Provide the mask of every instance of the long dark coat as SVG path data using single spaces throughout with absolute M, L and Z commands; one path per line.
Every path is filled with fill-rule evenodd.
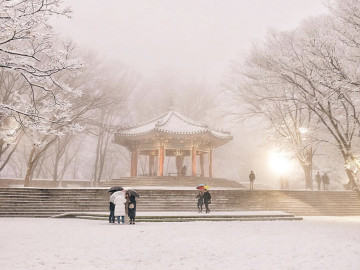
M 197 199 L 198 197 L 198 205 L 203 205 L 204 203 L 204 195 L 199 193 L 196 197 Z
M 209 204 L 211 201 L 211 196 L 209 192 L 205 192 L 204 195 L 204 202 L 205 204 Z
M 136 214 L 136 200 L 135 196 L 131 195 L 129 199 L 129 205 L 132 204 L 134 204 L 134 208 L 130 209 L 132 208 L 128 208 L 128 216 L 131 218 L 135 218 Z

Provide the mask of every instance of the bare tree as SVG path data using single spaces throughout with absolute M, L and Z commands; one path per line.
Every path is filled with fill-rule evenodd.
M 0 115 L 0 128 L 3 132 L 0 132 L 0 158 L 1 162 L 0 167 L 0 173 L 7 164 L 17 148 L 22 137 L 23 133 L 19 128 L 19 126 L 14 119 L 14 117 L 8 116 L 4 114 Z M 4 70 L 0 70 L 0 98 L 2 103 L 11 103 L 15 95 L 22 92 L 26 90 L 26 85 L 20 80 L 19 76 L 12 73 Z
M 100 85 L 103 97 L 104 106 L 99 107 L 96 112 L 97 116 L 94 118 L 97 123 L 91 131 L 97 136 L 95 161 L 92 178 L 95 185 L 98 185 L 101 179 L 103 179 L 103 173 L 107 157 L 107 153 L 109 149 L 114 133 L 119 126 L 121 126 L 129 113 L 128 104 L 129 97 L 134 89 L 132 78 L 128 78 L 127 70 L 121 70 L 116 79 L 116 76 L 110 84 L 104 75 L 104 80 Z M 113 144 L 111 147 L 115 147 Z
M 275 89 L 291 89 L 292 96 L 284 95 L 278 100 L 283 104 L 290 100 L 300 108 L 311 112 L 312 117 L 316 121 L 310 121 L 311 127 L 316 128 L 314 124 L 321 123 L 324 132 L 316 134 L 318 140 L 328 140 L 337 146 L 345 164 L 354 160 L 354 153 L 359 147 L 359 110 L 357 105 L 359 98 L 357 89 L 359 84 L 357 66 L 358 61 L 355 53 L 356 49 L 340 35 L 338 30 L 334 30 L 334 24 L 340 26 L 335 16 L 324 16 L 306 22 L 299 28 L 294 31 L 283 33 L 271 33 L 264 44 L 254 48 L 247 64 L 254 72 L 247 76 L 253 83 L 261 83 L 267 86 L 264 90 L 269 92 L 269 85 Z M 351 171 L 345 168 L 351 186 L 356 186 L 356 181 Z M 352 28 L 348 23 L 345 27 Z M 263 102 L 260 98 L 257 102 Z

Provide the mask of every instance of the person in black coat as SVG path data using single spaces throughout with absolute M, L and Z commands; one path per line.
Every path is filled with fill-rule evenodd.
M 202 191 L 200 190 L 198 195 L 196 197 L 198 200 L 197 206 L 200 214 L 201 212 L 202 214 L 202 209 L 204 202 L 204 195 Z
M 322 181 L 324 190 L 328 190 L 328 188 L 330 181 L 328 176 L 325 172 L 322 176 Z
M 134 195 L 130 195 L 129 199 L 128 210 L 128 215 L 130 220 L 130 224 L 135 224 L 136 210 L 136 199 Z
M 255 175 L 253 171 L 251 171 L 249 175 L 250 185 L 250 190 L 253 190 L 254 188 Z
M 109 208 L 110 212 L 109 219 L 109 223 L 115 223 L 115 214 L 114 216 L 115 204 L 113 202 L 109 202 Z
M 204 203 L 206 208 L 206 213 L 210 213 L 209 204 L 211 204 L 211 196 L 208 190 L 205 189 L 204 196 L 203 194 L 204 199 Z

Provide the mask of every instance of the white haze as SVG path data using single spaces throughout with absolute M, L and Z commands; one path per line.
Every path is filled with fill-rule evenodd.
M 304 19 L 310 16 L 314 16 L 327 12 L 321 0 L 252 0 L 183 0 L 179 1 L 169 0 L 109 0 L 105 1 L 87 0 L 66 0 L 64 5 L 70 5 L 74 12 L 72 20 L 63 19 L 54 21 L 57 29 L 64 36 L 72 39 L 82 46 L 87 47 L 110 59 L 116 59 L 137 71 L 143 76 L 152 79 L 159 78 L 162 73 L 170 71 L 177 74 L 179 78 L 189 77 L 209 81 L 216 83 L 226 71 L 230 61 L 248 50 L 253 42 L 263 38 L 269 29 L 288 30 L 296 27 Z
M 257 0 L 251 1 L 239 0 L 117 0 L 102 1 L 88 0 L 65 0 L 64 5 L 70 6 L 74 12 L 71 20 L 60 18 L 52 19 L 53 24 L 62 37 L 72 39 L 83 50 L 89 49 L 102 58 L 104 62 L 117 61 L 138 74 L 137 81 L 137 89 L 129 115 L 125 122 L 131 123 L 142 122 L 157 116 L 172 108 L 195 120 L 207 123 L 212 127 L 230 130 L 235 140 L 214 151 L 214 177 L 224 177 L 242 182 L 247 180 L 249 169 L 255 170 L 257 174 L 257 181 L 267 186 L 278 187 L 278 177 L 271 174 L 267 166 L 266 152 L 269 148 L 264 141 L 265 137 L 260 129 L 247 129 L 240 125 L 229 123 L 218 107 L 227 107 L 217 96 L 222 90 L 221 84 L 229 70 L 230 62 L 247 53 L 253 44 L 262 40 L 270 29 L 287 30 L 296 28 L 304 19 L 328 12 L 322 0 Z M 126 170 L 129 165 L 125 162 L 122 166 Z M 300 171 L 299 178 L 304 174 Z M 112 177 L 119 177 L 118 173 Z

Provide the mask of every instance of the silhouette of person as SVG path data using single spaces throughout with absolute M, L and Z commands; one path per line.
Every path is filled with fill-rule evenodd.
M 211 204 L 211 196 L 207 189 L 205 189 L 204 192 L 203 199 L 204 197 L 204 202 L 206 209 L 206 213 L 210 213 L 210 210 L 208 205 Z
M 327 174 L 325 172 L 322 177 L 322 181 L 324 190 L 327 190 L 328 188 L 329 182 L 329 178 Z
M 181 170 L 181 174 L 182 176 L 186 176 L 187 167 L 184 165 Z
M 253 190 L 254 186 L 253 186 L 255 179 L 255 175 L 253 171 L 251 171 L 249 175 L 250 185 L 250 190 Z

